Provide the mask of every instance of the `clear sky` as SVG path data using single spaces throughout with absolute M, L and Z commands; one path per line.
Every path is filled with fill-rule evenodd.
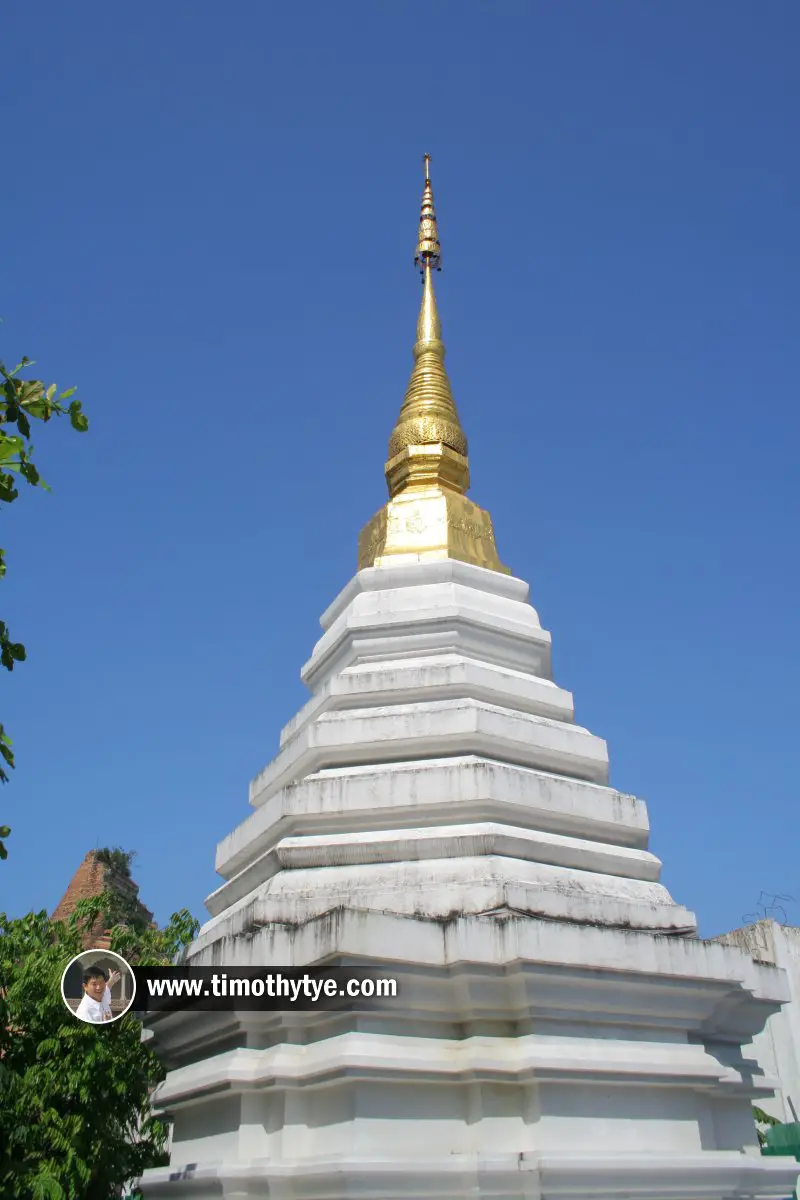
M 248 815 L 247 783 L 277 751 L 279 730 L 305 699 L 298 673 L 319 634 L 318 617 L 354 572 L 358 530 L 385 500 L 384 451 L 409 375 L 419 289 L 413 263 L 423 152 L 429 150 L 445 261 L 437 282 L 452 384 L 471 446 L 472 498 L 492 512 L 502 559 L 531 584 L 531 599 L 553 636 L 556 680 L 575 694 L 578 721 L 609 740 L 614 785 L 646 799 L 665 882 L 710 936 L 741 923 L 765 891 L 797 896 L 785 915 L 800 924 L 797 821 L 798 685 L 798 154 L 800 5 L 735 0 L 361 3 L 176 0 L 127 4 L 5 1 L 3 12 L 0 356 L 33 356 L 43 378 L 79 387 L 92 428 L 83 438 L 64 427 L 37 430 L 38 463 L 54 494 L 29 492 L 1 517 L 9 564 L 0 614 L 29 648 L 29 662 L 2 678 L 2 718 L 14 738 L 19 768 L 0 796 L 0 817 L 12 825 L 9 860 L 0 866 L 0 905 L 14 914 L 55 905 L 87 849 L 110 844 L 134 850 L 141 895 L 161 920 L 183 905 L 204 916 L 216 843 Z

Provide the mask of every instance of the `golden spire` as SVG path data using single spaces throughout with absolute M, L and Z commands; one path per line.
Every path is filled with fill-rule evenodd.
M 424 155 L 425 181 L 422 199 L 415 262 L 423 277 L 423 293 L 413 351 L 415 363 L 398 419 L 389 442 L 387 472 L 387 481 L 392 497 L 406 487 L 431 482 L 431 455 L 405 455 L 401 461 L 393 462 L 407 447 L 438 446 L 436 478 L 443 485 L 465 493 L 469 485 L 468 446 L 458 415 L 444 362 L 445 350 L 432 279 L 433 269 L 440 270 L 441 250 L 429 171 L 430 155 Z
M 459 418 L 444 362 L 445 350 L 432 280 L 433 270 L 441 270 L 441 250 L 430 175 L 430 154 L 423 158 L 425 172 L 415 262 L 422 275 L 423 292 L 413 352 L 414 365 L 399 416 L 390 438 L 385 473 L 391 499 L 361 532 L 359 543 L 359 569 L 404 562 L 451 558 L 507 573 L 498 559 L 490 515 L 465 498 L 469 486 L 468 445 Z
M 426 154 L 423 159 L 425 171 L 425 182 L 421 207 L 419 226 L 417 252 L 415 258 L 415 264 L 422 270 L 426 265 L 441 270 L 441 254 L 432 188 L 429 175 L 430 155 Z

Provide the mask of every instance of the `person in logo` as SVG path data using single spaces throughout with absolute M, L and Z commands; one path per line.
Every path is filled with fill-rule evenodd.
M 76 1011 L 76 1016 L 89 1023 L 101 1023 L 112 1019 L 111 1000 L 111 989 L 121 976 L 115 971 L 108 976 L 104 970 L 98 966 L 91 966 L 83 973 L 83 996 Z

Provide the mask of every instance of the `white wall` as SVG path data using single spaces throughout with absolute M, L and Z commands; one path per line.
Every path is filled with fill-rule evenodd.
M 765 1074 L 779 1078 L 780 1086 L 774 1098 L 762 1100 L 759 1107 L 781 1121 L 790 1122 L 800 1119 L 800 928 L 781 925 L 772 920 L 763 920 L 713 940 L 727 944 L 736 945 L 750 954 L 757 960 L 786 970 L 792 999 L 778 1012 L 769 1017 L 764 1030 L 754 1038 L 749 1048 L 742 1048 L 746 1056 L 749 1052 L 757 1058 Z

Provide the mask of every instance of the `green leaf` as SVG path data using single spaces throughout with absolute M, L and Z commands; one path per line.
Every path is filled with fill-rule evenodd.
M 779 1125 L 783 1124 L 780 1120 L 771 1116 L 759 1107 L 754 1105 L 753 1110 L 754 1117 L 757 1122 L 771 1126 Z
M 71 396 L 77 391 L 77 387 L 73 387 L 60 394 L 59 399 L 62 401 L 67 399 Z
M 21 643 L 10 643 L 10 650 L 13 657 L 16 661 L 26 661 L 26 651 L 25 646 Z
M 23 438 L 15 435 L 10 435 L 3 432 L 0 435 L 0 462 L 3 462 L 24 450 L 25 443 Z
M 41 419 L 45 421 L 50 419 L 52 412 L 52 406 L 44 399 L 38 399 L 26 405 L 26 409 L 27 413 L 37 419 Z
M 41 480 L 38 470 L 32 462 L 26 461 L 20 465 L 20 472 L 30 485 L 36 486 L 40 484 Z
M 15 376 L 23 367 L 27 367 L 35 365 L 34 361 L 29 359 L 27 356 L 23 356 L 21 360 L 12 370 L 8 372 L 8 375 Z
M 43 381 L 39 380 L 20 381 L 18 395 L 19 403 L 26 403 L 43 395 L 45 391 Z
M 73 428 L 77 431 L 82 432 L 86 432 L 89 427 L 89 423 L 88 419 L 82 411 L 82 405 L 80 401 L 72 401 L 68 409 L 70 420 Z

